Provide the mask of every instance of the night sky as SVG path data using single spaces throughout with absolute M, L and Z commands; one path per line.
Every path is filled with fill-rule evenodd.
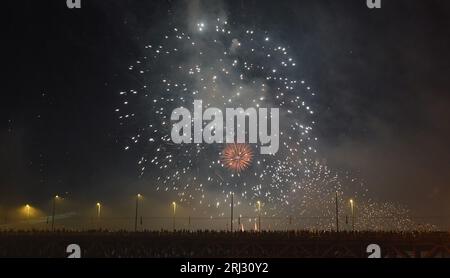
M 72 199 L 88 203 L 100 199 L 110 203 L 141 192 L 151 193 L 151 180 L 139 177 L 135 151 L 123 152 L 123 134 L 113 111 L 120 101 L 118 91 L 136 82 L 135 77 L 127 72 L 127 67 L 142 54 L 142 47 L 169 24 L 183 24 L 202 13 L 225 14 L 230 22 L 268 30 L 289 46 L 299 62 L 298 73 L 317 89 L 317 98 L 311 104 L 317 113 L 315 131 L 319 137 L 318 152 L 334 168 L 350 171 L 364 182 L 372 199 L 400 203 L 410 207 L 416 216 L 448 216 L 442 223 L 450 223 L 450 95 L 448 82 L 450 71 L 450 2 L 445 0 L 409 0 L 383 1 L 381 9 L 371 10 L 366 7 L 365 0 L 255 1 L 205 1 L 196 6 L 194 1 L 115 1 L 83 0 L 81 9 L 67 10 L 65 0 L 37 1 L 9 1 L 3 9 L 8 14 L 2 43 L 7 47 L 3 59 L 4 77 L 1 106 L 0 158 L 0 206 L 13 207 L 26 202 L 44 206 L 53 195 L 68 191 Z

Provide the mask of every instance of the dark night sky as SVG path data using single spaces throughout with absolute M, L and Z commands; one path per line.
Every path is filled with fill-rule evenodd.
M 374 199 L 402 202 L 421 215 L 450 215 L 450 95 L 448 82 L 450 71 L 450 2 L 445 0 L 384 0 L 381 10 L 367 10 L 364 0 L 341 1 L 311 0 L 307 1 L 231 1 L 220 6 L 225 8 L 229 20 L 269 30 L 291 47 L 301 63 L 298 73 L 317 88 L 318 98 L 316 104 L 320 153 L 334 167 L 350 170 L 365 181 Z M 122 152 L 119 127 L 113 113 L 118 100 L 118 91 L 134 81 L 126 72 L 127 65 L 140 55 L 141 46 L 159 32 L 158 28 L 174 20 L 182 22 L 186 15 L 186 1 L 116 1 L 84 0 L 82 10 L 68 10 L 64 0 L 36 1 L 21 0 L 2 8 L 9 13 L 2 42 L 7 48 L 3 65 L 6 78 L 2 92 L 0 142 L 0 203 L 11 205 L 31 199 L 34 203 L 44 203 L 56 192 L 70 191 L 76 197 L 95 200 L 99 196 L 113 199 L 125 194 L 133 194 L 145 186 L 145 181 L 139 180 L 134 153 Z

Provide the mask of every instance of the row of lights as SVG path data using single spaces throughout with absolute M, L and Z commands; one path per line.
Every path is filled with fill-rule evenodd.
M 354 205 L 354 201 L 355 200 L 351 199 L 349 201 L 351 210 L 352 226 L 352 230 L 356 229 L 355 228 L 355 222 Z M 135 224 L 135 230 L 137 230 L 137 223 L 138 213 L 139 201 L 142 197 L 142 195 L 137 193 L 136 197 L 136 201 Z M 56 195 L 53 200 L 52 223 L 52 230 L 54 226 L 54 221 L 56 206 L 56 200 L 58 200 L 63 199 L 57 195 Z M 258 229 L 262 228 L 261 227 L 261 203 L 259 200 L 255 203 L 257 204 L 258 218 Z M 173 230 L 175 230 L 175 221 L 176 211 L 177 205 L 175 201 L 171 204 L 173 208 Z M 97 212 L 97 218 L 100 218 L 101 214 L 101 208 L 102 206 L 100 202 L 96 202 Z M 28 221 L 30 218 L 30 213 L 31 207 L 28 203 L 25 206 L 27 218 Z
M 101 213 L 101 210 L 102 204 L 99 202 L 96 203 L 97 211 L 97 217 L 100 217 Z M 31 217 L 30 216 L 30 212 L 32 207 L 28 204 L 26 204 L 25 207 L 27 218 Z M 172 202 L 172 203 L 174 214 L 176 213 L 176 206 L 177 206 L 176 202 Z M 62 198 L 57 195 L 54 198 L 54 200 L 61 200 Z M 137 194 L 137 198 L 139 201 L 142 197 L 142 195 L 141 194 Z

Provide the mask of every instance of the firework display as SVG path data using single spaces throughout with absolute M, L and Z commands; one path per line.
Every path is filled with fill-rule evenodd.
M 130 65 L 128 69 L 138 80 L 134 87 L 121 90 L 122 103 L 115 109 L 120 125 L 124 126 L 128 139 L 124 141 L 124 150 L 136 149 L 141 155 L 137 162 L 141 177 L 146 179 L 146 171 L 156 173 L 156 182 L 151 188 L 177 197 L 178 201 L 211 216 L 223 216 L 230 205 L 230 197 L 232 193 L 239 198 L 235 205 L 242 210 L 256 210 L 256 200 L 264 203 L 264 215 L 276 216 L 288 213 L 301 216 L 313 215 L 320 216 L 317 220 L 304 223 L 306 228 L 329 228 L 334 224 L 328 219 L 334 215 L 334 194 L 338 191 L 343 210 L 347 209 L 346 194 L 366 199 L 362 204 L 368 223 L 360 222 L 361 228 L 371 224 L 371 218 L 382 214 L 395 215 L 395 219 L 402 221 L 408 215 L 397 213 L 400 208 L 393 204 L 386 210 L 369 209 L 377 205 L 365 197 L 366 191 L 362 182 L 351 174 L 331 169 L 325 164 L 326 159 L 317 155 L 316 145 L 319 140 L 315 134 L 314 99 L 317 93 L 311 84 L 297 75 L 297 68 L 301 65 L 290 48 L 265 31 L 234 26 L 223 19 L 218 18 L 211 22 L 199 22 L 191 28 L 171 27 L 156 41 L 150 42 L 143 47 L 143 56 Z M 169 135 L 173 123 L 170 118 L 172 111 L 178 107 L 192 107 L 195 100 L 202 100 L 204 108 L 216 107 L 220 109 L 250 107 L 275 107 L 280 109 L 280 149 L 275 155 L 260 155 L 257 144 L 230 145 L 218 144 L 174 143 Z M 215 209 L 216 213 L 206 212 L 206 209 Z M 347 188 L 358 188 L 351 192 Z
M 251 202 L 257 199 L 264 199 L 275 204 L 287 202 L 287 196 L 293 190 L 302 188 L 304 184 L 298 181 L 307 176 L 317 164 L 313 156 L 315 152 L 314 143 L 317 139 L 312 132 L 314 124 L 312 108 L 309 103 L 316 93 L 305 81 L 297 79 L 294 73 L 297 62 L 289 52 L 288 48 L 277 42 L 267 33 L 249 29 L 235 29 L 219 17 L 216 22 L 200 22 L 191 33 L 174 26 L 158 43 L 145 45 L 145 56 L 129 66 L 129 70 L 138 75 L 140 82 L 133 88 L 119 92 L 123 97 L 123 104 L 116 111 L 121 125 L 136 127 L 135 132 L 129 136 L 129 140 L 124 149 L 135 147 L 144 153 L 138 161 L 142 176 L 148 167 L 160 170 L 156 190 L 174 191 L 182 202 L 198 205 L 204 204 L 207 194 L 214 191 L 222 193 L 222 197 L 215 197 L 214 204 L 227 201 L 227 193 L 234 192 L 240 194 L 245 201 Z M 274 157 L 255 155 L 251 166 L 247 163 L 241 165 L 249 168 L 246 172 L 226 170 L 221 161 L 221 153 L 222 145 L 209 144 L 174 144 L 170 137 L 170 112 L 178 106 L 191 106 L 195 99 L 203 100 L 205 107 L 278 107 L 282 109 L 281 132 L 282 146 Z M 161 119 L 157 122 L 149 122 L 149 113 L 155 113 Z
M 189 273 L 201 274 L 288 273 L 292 270 L 304 276 L 309 266 L 314 276 L 347 271 L 360 276 L 358 268 L 382 270 L 377 263 L 347 264 L 317 261 L 304 263 L 302 258 L 450 258 L 449 128 L 450 98 L 448 93 L 450 0 L 350 0 L 346 1 L 304 0 L 153 0 L 66 0 L 42 1 L 22 0 L 3 3 L 9 15 L 6 26 L 6 86 L 2 93 L 2 127 L 0 131 L 0 258 L 145 258 L 144 263 L 104 263 L 99 267 L 106 273 L 123 264 L 153 273 L 161 271 L 165 275 Z M 77 263 L 64 264 L 59 273 L 72 273 L 71 266 L 81 271 Z M 12 262 L 12 274 L 21 269 L 36 270 L 36 266 L 20 268 Z M 412 270 L 420 265 L 416 259 L 405 268 Z M 395 262 L 393 268 L 398 272 L 402 263 Z M 427 276 L 433 267 L 426 262 Z M 55 272 L 54 266 L 42 268 Z

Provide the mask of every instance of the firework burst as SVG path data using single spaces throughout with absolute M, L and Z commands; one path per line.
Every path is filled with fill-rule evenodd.
M 232 26 L 218 17 L 216 21 L 199 23 L 196 30 L 187 31 L 178 26 L 172 26 L 156 40 L 143 47 L 144 54 L 127 68 L 137 80 L 134 87 L 120 91 L 121 105 L 115 109 L 120 125 L 125 128 L 124 150 L 133 149 L 140 153 L 137 163 L 143 178 L 150 171 L 154 190 L 177 196 L 179 202 L 210 215 L 224 216 L 230 205 L 231 191 L 235 197 L 235 206 L 254 208 L 255 201 L 260 200 L 265 204 L 264 214 L 274 216 L 289 213 L 296 215 L 319 215 L 324 222 L 318 221 L 314 228 L 332 229 L 332 219 L 335 208 L 334 197 L 336 192 L 340 192 L 340 202 L 345 204 L 347 196 L 366 201 L 368 223 L 377 210 L 373 202 L 365 198 L 366 189 L 361 181 L 346 173 L 330 169 L 323 158 L 317 156 L 315 147 L 318 140 L 314 135 L 315 117 L 311 103 L 315 96 L 315 91 L 307 81 L 298 78 L 298 63 L 288 48 L 266 32 L 244 28 L 240 25 Z M 229 144 L 224 149 L 222 144 L 174 144 L 170 138 L 171 112 L 177 107 L 192 107 L 193 101 L 201 99 L 206 108 L 215 107 L 222 109 L 229 107 L 275 107 L 280 109 L 280 144 L 278 153 L 274 155 L 254 155 L 252 147 L 246 144 Z M 386 211 L 397 211 L 396 207 L 389 207 Z M 218 152 L 223 154 L 216 160 Z M 251 166 L 252 171 L 245 171 Z
M 228 144 L 224 149 L 221 157 L 224 167 L 236 172 L 239 173 L 247 169 L 251 164 L 254 155 L 251 146 L 247 144 Z
M 123 105 L 116 109 L 120 123 L 130 133 L 124 150 L 137 149 L 142 153 L 138 161 L 142 177 L 151 168 L 156 190 L 176 193 L 179 201 L 192 206 L 216 207 L 223 214 L 222 208 L 227 206 L 232 191 L 243 200 L 236 203 L 250 205 L 257 200 L 265 201 L 267 207 L 279 208 L 287 204 L 292 191 L 306 189 L 306 183 L 311 183 L 310 176 L 317 164 L 315 144 L 317 139 L 312 132 L 314 124 L 312 107 L 308 104 L 316 92 L 303 80 L 296 78 L 297 63 L 287 47 L 278 42 L 266 32 L 232 26 L 225 20 L 219 18 L 215 21 L 199 23 L 197 30 L 186 31 L 179 27 L 171 27 L 160 39 L 144 48 L 145 55 L 127 68 L 140 80 L 136 88 L 124 90 L 120 93 Z M 227 155 L 216 158 L 218 153 L 225 153 L 222 144 L 173 144 L 170 137 L 171 113 L 177 107 L 192 107 L 194 100 L 202 100 L 205 108 L 216 107 L 224 111 L 227 107 L 279 108 L 281 114 L 280 123 L 280 145 L 277 155 L 254 155 L 252 147 L 244 145 L 228 146 Z M 232 152 L 243 150 L 248 154 L 242 157 Z M 253 171 L 244 171 L 251 166 Z

